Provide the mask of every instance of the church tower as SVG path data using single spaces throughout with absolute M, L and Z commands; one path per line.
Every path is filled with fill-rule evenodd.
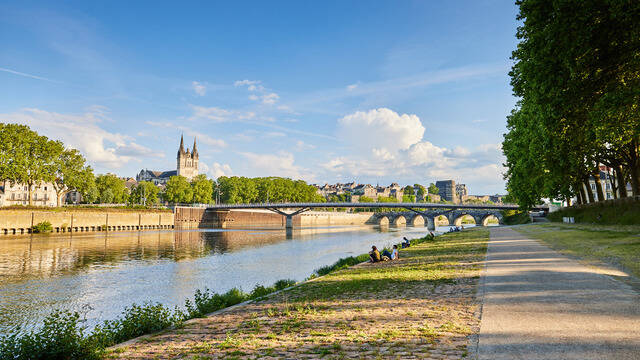
M 182 135 L 181 137 L 180 146 L 177 155 L 177 175 L 183 176 L 190 181 L 194 177 L 198 175 L 198 171 L 199 155 L 196 146 L 196 141 L 194 137 L 193 149 L 191 152 L 188 147 L 185 152 L 184 145 L 184 140 Z

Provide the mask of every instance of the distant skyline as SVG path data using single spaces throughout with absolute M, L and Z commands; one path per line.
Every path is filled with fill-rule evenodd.
M 504 193 L 501 144 L 507 116 L 516 102 L 509 85 L 510 53 L 516 47 L 517 7 L 508 1 L 468 1 L 446 2 L 409 1 L 241 2 L 197 3 L 41 1 L 0 4 L 0 122 L 18 122 L 81 151 L 98 174 L 108 172 L 134 177 L 141 169 L 168 170 L 176 168 L 176 154 L 182 133 L 189 146 L 197 136 L 201 172 L 211 176 L 284 176 L 321 184 L 338 182 L 424 184 L 447 178 L 467 184 L 471 194 Z

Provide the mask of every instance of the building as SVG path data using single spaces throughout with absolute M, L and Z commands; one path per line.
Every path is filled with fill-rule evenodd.
M 461 199 L 466 196 L 469 195 L 467 186 L 465 185 L 467 184 L 456 184 L 456 194 L 459 199 Z
M 443 180 L 441 181 L 436 181 L 435 185 L 439 190 L 439 194 L 442 200 L 449 201 L 456 203 L 458 202 L 458 197 L 456 191 L 456 185 L 454 180 Z
M 29 193 L 27 185 L 17 183 L 12 185 L 9 181 L 0 181 L 0 206 L 23 205 L 29 205 Z M 43 184 L 33 186 L 31 206 L 48 206 L 53 207 L 57 206 L 57 195 L 53 186 L 51 183 L 41 183 Z
M 156 185 L 165 185 L 170 178 L 177 175 L 184 176 L 189 181 L 198 175 L 199 156 L 196 145 L 196 141 L 194 137 L 193 152 L 188 147 L 185 152 L 183 137 L 181 136 L 180 146 L 177 155 L 177 170 L 165 171 L 154 171 L 146 169 L 141 170 L 139 174 L 137 175 L 135 180 L 138 182 L 143 181 L 148 181 L 152 182 Z

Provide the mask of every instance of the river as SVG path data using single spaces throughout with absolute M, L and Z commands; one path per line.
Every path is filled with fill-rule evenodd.
M 283 229 L 217 229 L 174 231 L 154 231 L 82 234 L 0 238 L 0 333 L 37 327 L 44 317 L 56 309 L 79 311 L 86 316 L 86 325 L 90 328 L 103 320 L 116 318 L 126 306 L 147 301 L 158 302 L 171 306 L 183 306 L 185 299 L 192 297 L 196 289 L 208 288 L 220 293 L 236 287 L 249 292 L 256 284 L 269 285 L 280 279 L 305 280 L 316 268 L 333 263 L 340 258 L 365 253 L 374 245 L 382 247 L 400 242 L 403 236 L 412 237 L 424 236 L 426 229 L 413 227 L 380 229 L 375 227 L 327 227 L 298 229 L 288 236 Z

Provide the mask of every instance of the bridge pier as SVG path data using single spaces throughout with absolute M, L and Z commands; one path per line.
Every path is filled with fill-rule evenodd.
M 301 208 L 291 213 L 287 213 L 276 208 L 272 208 L 268 207 L 266 209 L 279 214 L 285 217 L 285 228 L 288 232 L 289 231 L 293 229 L 293 217 L 302 213 L 310 210 L 310 208 L 309 207 Z
M 435 231 L 435 219 L 434 217 L 424 216 L 428 231 Z

